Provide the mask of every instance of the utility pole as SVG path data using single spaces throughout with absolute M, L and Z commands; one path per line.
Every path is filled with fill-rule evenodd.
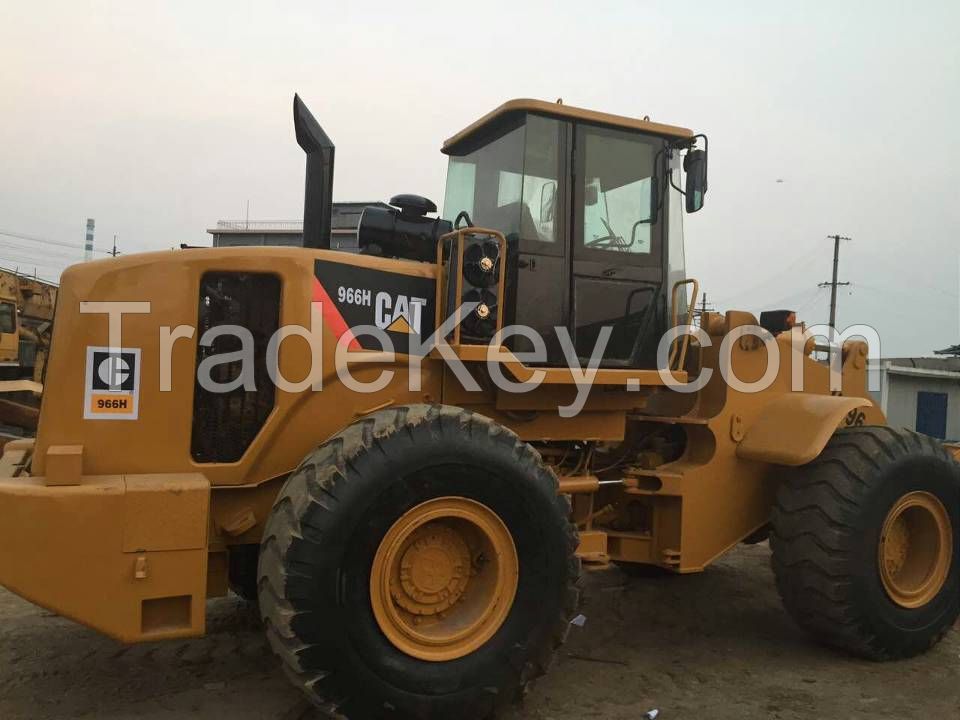
M 713 305 L 707 303 L 707 296 L 705 292 L 701 298 L 701 302 L 699 308 L 695 309 L 695 315 L 697 318 L 701 318 L 705 312 L 710 312 L 714 310 Z
M 114 234 L 113 239 L 113 247 L 111 253 L 112 257 L 116 257 L 118 253 L 117 246 L 117 234 Z
M 833 266 L 832 281 L 819 283 L 817 287 L 831 287 L 830 317 L 829 324 L 832 329 L 836 330 L 836 313 L 837 291 L 837 286 L 849 286 L 851 282 L 838 282 L 838 273 L 839 246 L 841 240 L 850 241 L 851 238 L 842 236 L 836 234 L 827 237 L 834 240 Z

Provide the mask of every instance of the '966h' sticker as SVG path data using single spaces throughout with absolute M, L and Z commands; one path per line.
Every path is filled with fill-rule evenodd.
M 137 420 L 139 409 L 140 371 L 141 349 L 135 348 L 87 347 L 86 359 L 84 405 L 83 418 L 95 420 Z

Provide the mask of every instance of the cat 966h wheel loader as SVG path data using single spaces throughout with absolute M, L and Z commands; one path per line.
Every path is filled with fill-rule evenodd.
M 789 311 L 708 313 L 681 334 L 667 332 L 690 323 L 697 284 L 682 273 L 681 213 L 700 210 L 707 187 L 707 139 L 679 127 L 531 100 L 509 101 L 445 142 L 449 166 L 443 213 L 425 198 L 404 194 L 362 215 L 357 255 L 328 247 L 334 146 L 299 99 L 294 100 L 296 136 L 307 157 L 303 248 L 193 249 L 129 256 L 73 266 L 63 274 L 37 438 L 6 445 L 0 482 L 0 583 L 25 598 L 128 643 L 203 634 L 206 599 L 232 589 L 257 604 L 272 646 L 290 675 L 315 703 L 353 717 L 480 718 L 509 701 L 546 670 L 577 609 L 581 560 L 693 574 L 739 543 L 770 537 L 777 582 L 788 611 L 818 639 L 870 659 L 903 658 L 925 651 L 952 625 L 958 614 L 960 471 L 945 449 L 931 438 L 890 428 L 867 392 L 867 344 L 856 339 L 830 343 L 831 364 L 815 359 L 816 341 Z

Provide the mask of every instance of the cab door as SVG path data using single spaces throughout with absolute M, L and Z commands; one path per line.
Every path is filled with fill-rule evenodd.
M 508 298 L 507 305 L 516 309 L 512 321 L 531 328 L 543 338 L 547 351 L 546 365 L 564 365 L 564 357 L 556 331 L 557 327 L 568 327 L 570 295 L 565 290 L 569 285 L 570 259 L 568 242 L 569 208 L 569 174 L 571 125 L 567 122 L 537 115 L 528 115 L 526 119 L 522 174 L 515 181 L 517 185 L 516 195 L 520 208 L 515 260 L 508 265 L 516 273 L 507 289 L 516 294 Z M 526 338 L 514 337 L 509 344 L 516 351 L 530 352 L 534 349 Z M 503 193 L 505 178 L 501 177 L 499 185 Z
M 593 354 L 603 327 L 612 329 L 602 356 L 602 365 L 656 367 L 656 345 L 666 325 L 664 291 L 666 251 L 663 242 L 666 213 L 666 206 L 653 213 L 651 196 L 656 182 L 655 163 L 665 143 L 660 138 L 580 123 L 574 127 L 571 273 L 571 322 L 575 347 L 579 358 L 586 359 Z

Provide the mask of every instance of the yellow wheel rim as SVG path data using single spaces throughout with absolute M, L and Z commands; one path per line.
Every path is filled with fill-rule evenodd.
M 917 491 L 906 494 L 891 509 L 884 523 L 879 544 L 879 564 L 882 583 L 891 600 L 902 607 L 913 609 L 926 605 L 940 593 L 949 575 L 953 552 L 953 530 L 948 512 L 939 499 L 930 493 Z
M 410 656 L 429 661 L 448 661 L 468 655 L 489 640 L 502 625 L 513 603 L 517 587 L 519 565 L 515 546 L 509 531 L 497 515 L 483 504 L 463 497 L 442 497 L 425 502 L 411 509 L 395 522 L 381 541 L 371 567 L 370 588 L 372 608 L 379 627 L 394 646 Z

